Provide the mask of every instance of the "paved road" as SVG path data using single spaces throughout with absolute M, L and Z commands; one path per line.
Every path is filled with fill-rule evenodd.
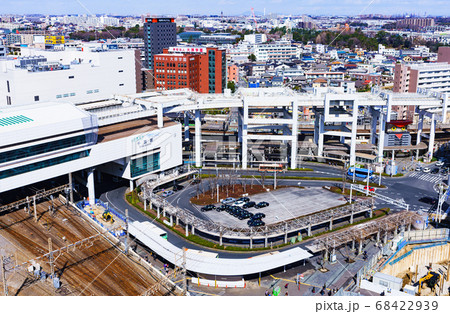
M 414 175 L 409 175 L 399 178 L 394 178 L 382 177 L 382 183 L 388 188 L 384 189 L 377 189 L 377 193 L 396 199 L 402 198 L 409 204 L 411 210 L 427 209 L 430 205 L 418 201 L 418 199 L 424 196 L 429 196 L 436 197 L 437 195 L 433 188 L 435 184 L 434 180 L 423 180 L 420 176 Z M 129 208 L 129 216 L 132 222 L 135 220 L 142 221 L 151 219 L 132 207 L 125 201 L 124 196 L 127 187 L 122 187 L 103 193 L 100 198 L 102 201 L 107 202 L 115 209 L 124 214 L 125 208 Z M 167 198 L 167 202 L 186 209 L 198 217 L 209 220 L 208 216 L 201 212 L 198 206 L 191 204 L 189 200 L 195 194 L 197 187 L 193 185 L 188 184 L 184 189 Z M 300 176 L 321 177 L 328 177 L 332 178 L 341 177 L 342 173 L 340 169 L 334 167 L 310 165 L 306 166 L 314 169 L 314 172 L 303 172 Z M 169 232 L 168 240 L 172 243 L 178 246 L 201 250 L 205 250 L 204 248 L 188 242 L 173 233 Z M 339 184 L 339 182 L 327 182 L 302 180 L 300 185 L 310 187 L 319 187 L 325 185 Z M 236 257 L 243 258 L 261 254 L 262 253 L 239 253 L 219 252 L 220 257 Z M 279 179 L 277 185 L 296 186 L 300 180 L 293 180 Z M 376 208 L 390 207 L 395 211 L 403 210 L 378 200 L 376 202 Z M 288 172 L 284 175 L 294 175 L 299 176 L 297 172 Z M 213 173 L 217 170 L 204 170 L 203 173 Z M 259 175 L 257 171 L 249 172 Z M 298 245 L 304 248 L 304 243 Z M 203 183 L 206 189 L 206 182 Z M 248 175 L 247 171 L 244 175 Z

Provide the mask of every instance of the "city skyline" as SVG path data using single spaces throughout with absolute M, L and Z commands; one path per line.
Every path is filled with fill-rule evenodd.
M 97 0 L 93 1 L 76 0 L 66 1 L 42 0 L 37 3 L 32 0 L 5 0 L 4 4 L 0 10 L 0 14 L 47 14 L 51 15 L 68 14 L 99 14 L 122 15 L 141 15 L 145 14 L 166 15 L 199 14 L 220 15 L 222 11 L 224 15 L 240 15 L 244 13 L 249 13 L 253 6 L 255 12 L 269 14 L 273 13 L 299 15 L 303 14 L 320 15 L 345 15 L 349 16 L 371 14 L 396 15 L 400 14 L 431 15 L 445 16 L 450 14 L 450 10 L 445 0 L 404 0 L 393 3 L 386 0 L 374 0 L 370 1 L 354 0 L 343 0 L 338 4 L 331 0 L 305 0 L 301 1 L 287 0 L 261 0 L 253 1 L 221 0 L 213 4 L 206 0 L 201 0 L 187 3 L 180 0 L 172 0 L 168 2 L 155 2 L 149 1 L 145 3 L 128 0 L 116 1 Z

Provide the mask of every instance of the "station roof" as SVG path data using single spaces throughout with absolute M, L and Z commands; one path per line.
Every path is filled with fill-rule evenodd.
M 106 142 L 126 137 L 137 134 L 148 132 L 153 130 L 158 129 L 157 122 L 157 116 L 152 117 L 144 118 L 113 124 L 108 125 L 100 127 L 98 133 L 98 143 Z M 164 127 L 171 126 L 177 124 L 176 122 L 164 117 Z
M 30 141 L 66 133 L 84 130 L 86 125 L 86 120 L 92 121 L 96 119 L 90 114 L 69 103 L 62 103 L 51 102 L 0 109 L 0 130 L 1 146 L 7 146 L 13 144 Z
M 213 257 L 208 254 L 198 254 L 189 250 L 186 251 L 186 267 L 188 270 L 203 274 L 230 276 L 239 276 L 267 271 L 311 257 L 312 255 L 305 250 L 297 247 L 292 249 L 273 254 L 266 254 L 249 258 L 238 258 L 234 259 L 228 258 Z M 181 266 L 183 262 L 183 249 L 177 247 L 158 235 L 151 232 L 145 224 L 140 222 L 135 221 L 129 225 L 129 232 L 137 239 L 156 253 L 174 265 Z

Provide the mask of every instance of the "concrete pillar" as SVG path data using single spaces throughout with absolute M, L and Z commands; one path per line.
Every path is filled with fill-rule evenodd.
M 131 180 L 129 181 L 130 187 L 130 191 L 133 191 L 134 189 L 134 184 L 133 180 Z
M 423 120 L 424 116 L 423 113 L 420 112 L 419 115 L 418 126 L 417 130 L 417 134 L 416 145 L 418 145 L 421 141 L 421 136 L 423 129 Z
M 410 232 L 411 230 L 411 224 L 408 224 L 408 226 L 407 231 Z
M 243 106 L 243 111 L 242 132 L 241 131 L 242 136 L 241 153 L 242 159 L 242 169 L 247 169 L 248 163 L 248 113 L 249 109 L 247 101 L 246 101 L 244 97 Z
M 298 105 L 297 101 L 293 101 L 292 104 L 292 129 L 291 158 L 290 167 L 293 169 L 297 168 L 297 164 L 298 136 Z
M 358 108 L 357 99 L 353 100 L 353 108 L 352 119 L 353 117 L 351 134 L 350 153 L 350 165 L 355 165 L 356 161 L 356 144 L 357 128 L 358 112 Z
M 394 237 L 398 235 L 398 230 L 396 226 L 394 229 Z
M 220 232 L 219 241 L 219 245 L 222 246 L 223 242 L 223 234 L 222 227 L 220 227 Z
M 176 216 L 175 224 L 178 225 L 179 225 L 179 218 L 180 217 Z
M 162 207 L 163 211 L 162 215 L 164 216 L 162 217 L 166 217 L 166 208 L 165 203 Z
M 89 202 L 90 205 L 95 205 L 95 192 L 94 173 L 94 168 L 92 168 L 88 170 L 87 183 L 88 192 Z
M 185 235 L 187 238 L 189 234 L 188 229 L 189 226 L 186 222 L 185 229 Z
M 157 120 L 158 128 L 163 128 L 164 124 L 163 126 L 163 118 L 164 120 L 163 113 L 163 109 L 162 104 L 158 104 L 157 107 Z
M 287 222 L 285 225 L 285 232 L 284 239 L 284 243 L 287 244 L 288 240 L 288 233 Z
M 379 243 L 380 241 L 380 231 L 378 231 L 376 237 L 376 242 Z
M 355 249 L 355 239 L 352 239 L 352 245 L 351 250 L 354 251 Z
M 318 138 L 318 156 L 323 156 L 324 135 L 324 117 L 321 115 L 319 115 L 319 123 L 318 127 L 319 131 Z
M 253 240 L 251 239 L 253 239 L 251 235 L 249 242 L 250 245 L 250 249 L 254 248 L 253 247 Z
M 185 141 L 189 141 L 190 137 L 189 130 L 189 116 L 188 112 L 184 112 L 184 139 Z
M 386 124 L 384 120 L 384 114 L 382 113 L 380 113 L 379 118 L 379 123 L 378 142 L 378 162 L 383 162 L 384 143 L 385 133 Z
M 157 217 L 159 220 L 160 216 L 160 206 L 156 206 L 157 212 Z
M 197 109 L 196 111 L 195 109 L 195 142 L 194 146 L 195 152 L 195 161 L 196 167 L 200 167 L 202 166 L 201 155 L 201 111 Z
M 170 220 L 170 225 L 173 226 L 173 215 L 169 214 Z
M 354 210 L 354 205 L 352 204 L 351 214 L 350 219 L 350 224 L 353 224 L 354 218 L 354 212 L 353 214 Z
M 264 247 L 267 247 L 268 245 L 268 237 L 267 232 L 268 234 L 268 228 L 269 227 L 265 226 L 265 234 L 264 232 L 265 238 Z
M 435 132 L 436 126 L 435 117 L 433 113 L 432 115 L 430 129 L 428 152 L 428 153 L 430 160 L 433 158 L 434 148 Z
M 193 224 L 191 227 L 191 232 L 194 236 L 195 232 L 195 228 Z
M 359 242 L 358 254 L 359 256 L 362 252 L 362 247 L 363 241 L 362 238 Z
M 376 141 L 377 128 L 378 118 L 375 112 L 373 110 L 372 113 L 371 130 L 370 136 L 370 140 L 372 145 L 375 145 Z
M 73 195 L 73 182 L 72 173 L 70 173 L 68 174 L 69 178 L 69 200 L 72 204 L 74 200 Z
M 311 221 L 308 226 L 307 235 L 307 236 L 311 236 L 312 235 L 311 230 Z
M 388 240 L 388 233 L 386 230 L 384 237 L 383 243 L 386 244 Z

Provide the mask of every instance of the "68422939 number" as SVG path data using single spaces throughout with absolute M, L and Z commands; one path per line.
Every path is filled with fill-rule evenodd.
M 423 300 L 425 301 L 377 301 L 375 305 L 376 310 L 380 310 L 391 311 L 389 310 L 400 311 L 434 311 L 438 309 L 438 301 L 429 301 Z

